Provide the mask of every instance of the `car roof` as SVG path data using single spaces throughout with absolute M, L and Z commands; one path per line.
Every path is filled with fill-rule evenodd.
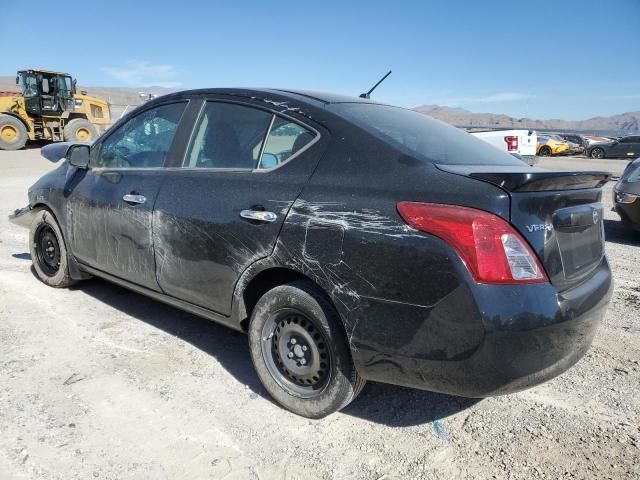
M 206 88 L 204 89 L 196 89 L 176 92 L 156 98 L 153 102 L 161 98 L 211 94 L 230 95 L 252 98 L 256 98 L 269 101 L 269 96 L 274 95 L 287 98 L 319 107 L 323 107 L 329 104 L 340 103 L 357 103 L 380 104 L 370 99 L 330 93 L 300 90 L 259 88 Z

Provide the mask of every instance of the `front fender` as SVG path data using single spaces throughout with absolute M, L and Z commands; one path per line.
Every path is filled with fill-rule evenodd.
M 34 219 L 37 213 L 46 208 L 42 205 L 38 205 L 32 208 L 30 204 L 22 208 L 18 209 L 8 216 L 9 221 L 15 224 L 24 228 L 30 229 Z

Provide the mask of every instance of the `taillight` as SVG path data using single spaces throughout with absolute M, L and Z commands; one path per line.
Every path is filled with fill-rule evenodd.
M 398 211 L 407 224 L 418 230 L 438 237 L 450 244 L 457 252 L 475 279 L 478 283 L 501 284 L 540 283 L 549 281 L 536 255 L 518 232 L 506 221 L 500 217 L 482 210 L 452 205 L 410 202 L 400 202 L 397 206 Z
M 507 145 L 507 148 L 509 152 L 516 151 L 518 150 L 518 137 L 516 136 L 505 136 L 504 139 Z

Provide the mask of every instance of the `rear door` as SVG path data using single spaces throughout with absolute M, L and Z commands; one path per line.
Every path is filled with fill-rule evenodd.
M 144 109 L 123 124 L 115 128 L 97 144 L 92 147 L 89 170 L 77 170 L 68 190 L 71 221 L 73 254 L 83 263 L 97 269 L 140 285 L 157 290 L 152 232 L 152 212 L 164 175 L 163 164 L 177 154 L 174 139 L 187 105 L 185 100 Z
M 633 136 L 635 137 L 630 137 L 629 151 L 628 151 L 626 156 L 630 158 L 635 158 L 639 156 L 640 156 L 640 136 Z
M 184 158 L 174 164 L 167 181 L 163 184 L 154 209 L 153 231 L 159 287 L 167 294 L 226 315 L 230 313 L 232 293 L 239 277 L 252 262 L 271 254 L 287 212 L 316 166 L 328 137 L 327 133 L 298 119 L 273 112 L 248 102 L 228 101 L 218 98 L 207 98 L 203 103 Z
M 621 139 L 620 138 L 619 142 L 612 147 L 608 156 L 613 156 L 627 158 L 634 158 L 637 143 L 636 141 L 636 137 L 625 137 Z

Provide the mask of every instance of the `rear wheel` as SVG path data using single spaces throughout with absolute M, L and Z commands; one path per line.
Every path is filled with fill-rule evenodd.
M 546 146 L 544 146 L 540 148 L 539 153 L 540 156 L 550 156 L 552 155 L 552 151 L 550 147 Z
M 18 119 L 10 115 L 0 114 L 0 150 L 17 150 L 24 147 L 28 138 L 28 134 L 27 129 L 23 123 Z
M 601 159 L 604 158 L 604 150 L 601 148 L 593 148 L 590 154 L 591 158 Z
M 67 123 L 64 128 L 64 140 L 70 142 L 85 142 L 89 143 L 95 141 L 98 137 L 98 133 L 96 127 L 87 120 L 82 118 L 76 118 Z
M 69 272 L 66 246 L 60 229 L 53 215 L 46 210 L 42 210 L 36 215 L 30 231 L 30 250 L 33 266 L 39 279 L 47 285 L 58 288 L 65 288 L 75 283 Z
M 276 287 L 262 296 L 254 308 L 249 327 L 249 341 L 251 356 L 258 375 L 266 389 L 275 400 L 285 408 L 297 414 L 310 418 L 321 418 L 346 406 L 360 393 L 365 383 L 358 374 L 353 363 L 345 334 L 335 308 L 310 281 L 297 281 Z

